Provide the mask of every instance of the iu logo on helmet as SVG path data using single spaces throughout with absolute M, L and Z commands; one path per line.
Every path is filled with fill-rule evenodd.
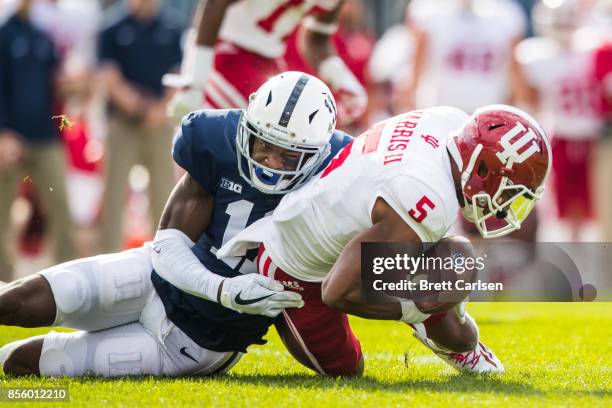
M 534 154 L 540 151 L 540 149 L 536 142 L 537 137 L 533 130 L 525 128 L 523 124 L 517 121 L 517 125 L 501 138 L 500 142 L 504 150 L 495 154 L 506 167 L 511 168 L 514 163 L 522 163 Z M 510 141 L 520 134 L 523 135 L 513 143 Z M 518 152 L 522 150 L 522 154 Z

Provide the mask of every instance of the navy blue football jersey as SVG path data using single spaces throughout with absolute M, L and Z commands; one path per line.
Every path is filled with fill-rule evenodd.
M 185 118 L 174 140 L 173 153 L 174 161 L 184 169 L 207 191 L 214 197 L 214 209 L 209 226 L 193 248 L 194 253 L 206 268 L 215 273 L 227 277 L 233 277 L 241 274 L 257 272 L 256 264 L 257 248 L 242 257 L 219 259 L 215 255 L 218 249 L 240 231 L 272 211 L 283 196 L 266 194 L 250 186 L 239 174 L 236 147 L 236 136 L 241 110 L 204 110 L 192 113 Z M 169 319 L 202 347 L 217 351 L 245 351 L 250 344 L 265 344 L 263 338 L 274 319 L 263 316 L 238 313 L 219 304 L 188 294 L 173 286 L 153 271 L 152 276 L 153 284 L 163 303 Z M 324 168 L 340 149 L 353 139 L 346 134 L 337 130 L 330 139 L 332 151 L 323 163 L 320 169 Z

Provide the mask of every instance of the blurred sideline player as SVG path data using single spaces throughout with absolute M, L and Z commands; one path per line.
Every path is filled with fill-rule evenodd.
M 197 31 L 193 48 L 189 44 L 183 62 L 181 75 L 167 75 L 164 80 L 165 85 L 184 89 L 175 96 L 170 111 L 177 120 L 187 113 L 202 107 L 225 108 L 246 108 L 250 94 L 269 78 L 285 70 L 287 66 L 283 60 L 288 36 L 301 24 L 304 29 L 300 31 L 298 48 L 311 67 L 315 68 L 317 75 L 330 86 L 338 102 L 339 120 L 348 123 L 362 115 L 366 107 L 367 97 L 365 90 L 345 63 L 337 56 L 330 38 L 338 29 L 337 19 L 343 0 L 210 0 L 201 3 L 196 15 Z
M 339 57 L 343 60 L 362 86 L 368 88 L 368 103 L 371 96 L 367 75 L 367 66 L 375 41 L 375 37 L 368 29 L 366 22 L 367 17 L 363 0 L 345 0 L 337 18 L 338 29 L 331 37 L 331 41 Z M 299 42 L 303 37 L 302 28 L 297 28 L 286 42 L 286 51 L 284 57 L 289 70 L 301 71 L 316 75 L 316 70 L 311 67 L 303 56 L 303 52 L 299 48 Z M 359 134 L 366 126 L 365 115 L 350 123 L 349 129 L 360 129 Z
M 598 206 L 597 215 L 602 232 L 601 239 L 607 242 L 612 242 L 612 210 L 609 205 L 612 200 L 612 185 L 608 176 L 612 173 L 612 2 L 601 1 L 599 7 L 595 7 L 594 14 L 597 25 L 604 28 L 604 41 L 598 48 L 595 55 L 595 79 L 599 86 L 601 115 L 604 123 L 603 137 L 597 148 L 597 169 L 595 173 L 599 179 L 597 184 Z
M 599 215 L 603 232 L 602 239 L 607 242 L 612 242 L 612 211 L 609 205 L 612 200 L 612 187 L 608 176 L 612 173 L 612 67 L 612 38 L 609 42 L 601 46 L 597 52 L 595 60 L 596 70 L 596 79 L 600 84 L 600 88 L 602 96 L 602 115 L 605 121 L 604 139 L 599 146 L 598 151 L 599 157 L 598 161 L 599 165 L 599 169 L 597 173 L 602 180 L 598 183 L 600 193 L 599 204 Z
M 413 71 L 411 78 L 412 84 L 409 88 L 413 94 L 410 98 L 416 109 L 442 105 L 455 107 L 470 113 L 480 106 L 497 103 L 511 103 L 511 85 L 517 70 L 512 58 L 514 47 L 524 36 L 526 22 L 523 13 L 517 5 L 507 0 L 444 0 L 440 2 L 433 2 L 425 0 L 415 0 L 408 6 L 408 22 L 415 36 L 415 45 Z
M 453 106 L 470 113 L 480 106 L 497 103 L 511 103 L 518 98 L 515 85 L 521 81 L 521 71 L 513 56 L 515 46 L 525 36 L 526 22 L 523 12 L 517 4 L 508 0 L 445 0 L 435 3 L 422 0 L 416 0 L 408 6 L 408 23 L 415 36 L 415 44 L 413 70 L 408 88 L 409 100 L 418 108 L 440 105 Z M 535 241 L 538 223 L 537 212 L 533 212 L 520 231 L 515 232 L 508 238 L 531 241 Z M 461 227 L 475 239 L 478 235 L 477 230 L 463 219 Z
M 63 129 L 62 133 L 68 150 L 69 166 L 67 176 L 68 202 L 73 220 L 78 226 L 89 226 L 93 224 L 99 208 L 103 188 L 99 164 L 103 152 L 100 142 L 102 130 L 100 114 L 96 111 L 98 102 L 93 75 L 96 64 L 96 44 L 98 31 L 102 18 L 102 10 L 97 0 L 38 0 L 33 7 L 33 20 L 50 35 L 60 56 L 60 67 L 66 87 L 71 92 L 61 95 L 62 99 L 58 101 L 56 111 L 67 115 L 73 123 L 72 127 Z
M 226 371 L 237 362 L 249 345 L 266 343 L 262 338 L 277 315 L 285 308 L 304 305 L 300 295 L 283 290 L 282 284 L 258 274 L 254 262 L 258 250 L 241 257 L 216 258 L 215 254 L 219 248 L 241 230 L 274 209 L 284 193 L 298 188 L 329 162 L 332 156 L 351 140 L 345 133 L 334 131 L 336 120 L 335 103 L 328 87 L 317 78 L 298 72 L 288 72 L 268 80 L 252 98 L 247 110 L 203 110 L 186 116 L 174 141 L 173 156 L 177 163 L 187 171 L 170 196 L 153 243 L 125 252 L 82 259 L 59 265 L 0 288 L 0 324 L 26 327 L 59 326 L 81 330 L 73 333 L 52 333 L 9 344 L 0 349 L 0 361 L 5 373 L 16 375 L 79 376 L 170 375 L 205 374 Z
M 218 252 L 219 256 L 243 254 L 254 243 L 262 242 L 258 264 L 260 273 L 285 283 L 286 289 L 301 293 L 306 305 L 300 309 L 286 309 L 281 316 L 295 338 L 285 343 L 297 359 L 310 368 L 321 372 L 325 363 L 339 356 L 354 355 L 359 346 L 344 312 L 371 319 L 400 320 L 412 326 L 416 337 L 450 365 L 463 372 L 503 372 L 503 365 L 479 339 L 478 329 L 473 319 L 466 314 L 462 303 L 455 306 L 456 313 L 431 314 L 411 301 L 388 297 L 386 304 L 369 304 L 361 297 L 361 242 L 396 242 L 415 243 L 414 256 L 441 240 L 455 221 L 461 207 L 465 218 L 476 225 L 483 238 L 501 237 L 519 228 L 542 195 L 552 162 L 550 145 L 543 130 L 528 114 L 506 105 L 491 105 L 479 109 L 470 117 L 460 110 L 447 106 L 409 112 L 379 123 L 342 150 L 320 176 L 299 190 L 286 195 L 272 214 L 239 233 Z
M 594 149 L 602 127 L 598 106 L 598 92 L 594 77 L 595 42 L 581 36 L 580 26 L 585 17 L 585 10 L 577 0 L 565 0 L 557 7 L 551 7 L 544 2 L 538 3 L 534 10 L 534 21 L 541 36 L 528 39 L 519 44 L 516 51 L 516 57 L 523 69 L 525 81 L 521 86 L 525 102 L 538 112 L 544 125 L 552 134 L 552 147 L 555 160 L 553 167 L 553 181 L 559 218 L 568 223 L 572 241 L 579 241 L 583 225 L 593 217 L 591 164 L 594 160 Z

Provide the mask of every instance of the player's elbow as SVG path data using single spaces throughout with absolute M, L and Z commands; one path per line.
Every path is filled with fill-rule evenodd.
M 322 300 L 324 304 L 332 308 L 342 312 L 348 313 L 350 309 L 350 302 L 348 298 L 349 297 L 347 293 L 339 290 L 332 285 L 329 281 L 325 280 L 322 285 Z

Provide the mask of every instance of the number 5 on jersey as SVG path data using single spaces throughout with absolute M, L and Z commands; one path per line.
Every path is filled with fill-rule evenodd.
M 410 209 L 408 213 L 416 222 L 420 223 L 426 218 L 428 214 L 427 207 L 432 210 L 435 208 L 435 204 L 426 196 L 423 196 L 417 203 L 415 209 Z

